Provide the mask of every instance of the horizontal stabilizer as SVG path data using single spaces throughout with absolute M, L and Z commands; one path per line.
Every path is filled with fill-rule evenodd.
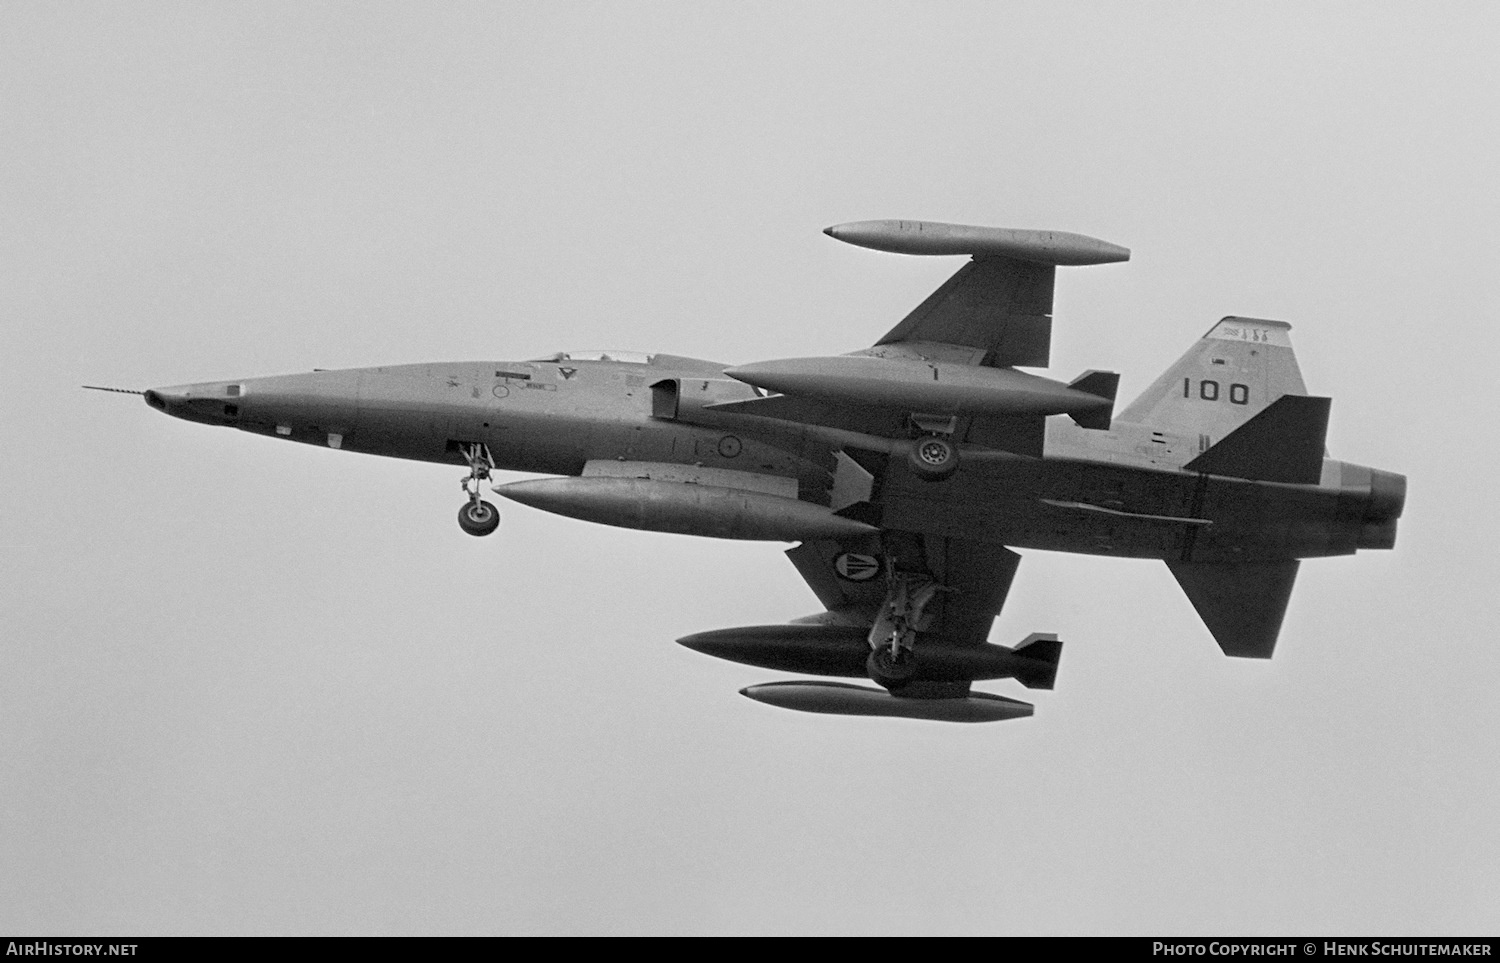
M 1296 395 L 1284 395 L 1185 466 L 1186 470 L 1224 476 L 1296 484 L 1317 484 L 1321 476 L 1330 407 L 1330 398 Z
M 969 723 L 999 721 L 1033 715 L 1034 708 L 1031 704 L 986 693 L 971 693 L 961 698 L 905 698 L 895 696 L 884 690 L 850 684 L 813 681 L 794 681 L 754 685 L 741 690 L 741 694 L 764 704 L 806 712 L 845 715 L 894 717 Z
M 1296 559 L 1263 563 L 1201 563 L 1167 562 L 1168 566 L 1226 656 L 1267 659 L 1272 656 L 1300 563 Z

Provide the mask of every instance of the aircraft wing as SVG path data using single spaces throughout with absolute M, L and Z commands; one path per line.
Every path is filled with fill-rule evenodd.
M 725 369 L 725 374 L 771 394 L 710 405 L 717 412 L 772 418 L 886 438 L 908 438 L 914 426 L 966 444 L 1033 456 L 1041 455 L 1045 416 L 1068 413 L 1083 428 L 1108 428 L 1118 376 L 1090 370 L 1067 384 L 1014 369 L 1049 366 L 1053 289 L 1056 266 L 1126 261 L 1129 250 L 1094 238 L 1060 232 L 974 227 L 915 221 L 869 221 L 833 226 L 824 232 L 847 243 L 904 254 L 967 255 L 972 259 L 873 346 L 838 357 L 772 360 Z
M 1055 266 L 996 256 L 971 260 L 876 343 L 882 345 L 909 342 L 937 343 L 978 349 L 976 363 L 994 367 L 1021 366 L 1048 367 Z
M 979 645 L 987 639 L 992 622 L 1002 608 L 1021 557 L 1016 552 L 990 543 L 888 530 L 851 550 L 850 543 L 830 540 L 806 541 L 786 553 L 824 607 L 844 620 L 872 623 L 886 594 L 888 564 L 903 572 L 926 575 L 943 588 L 927 608 L 933 617 L 927 633 L 954 644 Z
M 915 342 L 971 349 L 969 363 L 992 367 L 1048 367 L 1055 266 L 1105 263 L 1129 259 L 1129 250 L 1091 237 L 1063 232 L 989 228 L 918 221 L 866 221 L 826 228 L 827 235 L 853 244 L 898 253 L 925 255 L 969 254 L 972 259 L 877 342 L 877 346 Z
M 1013 677 L 1029 688 L 1052 688 L 1062 645 L 1053 634 L 1033 634 L 1013 649 L 986 643 L 993 620 L 1001 610 L 1019 562 L 1019 555 L 1001 546 L 969 540 L 887 530 L 852 548 L 850 541 L 810 540 L 786 553 L 829 612 L 797 621 L 812 630 L 822 624 L 832 631 L 857 633 L 861 640 L 880 614 L 890 585 L 889 572 L 925 577 L 940 587 L 927 604 L 916 642 L 917 660 L 962 661 L 961 652 L 1002 660 L 1006 669 L 994 675 L 979 673 L 966 677 L 962 673 L 908 683 L 900 695 L 925 700 L 978 699 L 983 703 L 999 697 L 970 694 L 971 678 Z M 846 707 L 819 711 L 853 711 Z

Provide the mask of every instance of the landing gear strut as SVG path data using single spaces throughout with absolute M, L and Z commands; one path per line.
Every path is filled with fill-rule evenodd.
M 492 533 L 499 527 L 500 517 L 494 506 L 480 497 L 480 484 L 489 479 L 494 462 L 486 445 L 478 443 L 460 445 L 460 452 L 469 465 L 469 474 L 460 484 L 469 501 L 458 512 L 458 522 L 463 531 L 474 536 L 484 536 Z
M 889 648 L 882 646 L 871 651 L 866 664 L 867 672 L 872 680 L 890 690 L 900 689 L 915 676 L 917 667 L 916 659 L 910 650 L 902 650 L 896 655 Z
M 869 632 L 868 641 L 872 651 L 867 659 L 866 668 L 871 679 L 892 691 L 899 690 L 915 677 L 918 667 L 914 649 L 919 632 L 929 629 L 932 619 L 925 609 L 936 593 L 947 590 L 925 575 L 896 572 L 892 563 L 888 561 L 886 598 Z

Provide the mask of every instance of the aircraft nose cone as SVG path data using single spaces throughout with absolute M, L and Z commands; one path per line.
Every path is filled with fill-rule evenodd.
M 197 389 L 201 386 L 189 385 L 152 388 L 143 393 L 146 403 L 155 409 L 168 413 L 177 413 L 191 402 L 204 398 L 209 392 Z
M 197 422 L 212 424 L 226 424 L 238 416 L 239 386 L 228 383 L 205 383 L 153 388 L 143 392 L 145 402 L 154 409 L 171 416 Z

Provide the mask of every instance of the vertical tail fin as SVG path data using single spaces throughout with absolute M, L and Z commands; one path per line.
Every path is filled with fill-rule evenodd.
M 1200 436 L 1201 449 L 1213 445 L 1284 395 L 1305 395 L 1307 391 L 1289 338 L 1290 325 L 1281 321 L 1230 317 L 1221 320 L 1143 393 L 1115 417 L 1117 421 L 1149 425 L 1167 431 Z

